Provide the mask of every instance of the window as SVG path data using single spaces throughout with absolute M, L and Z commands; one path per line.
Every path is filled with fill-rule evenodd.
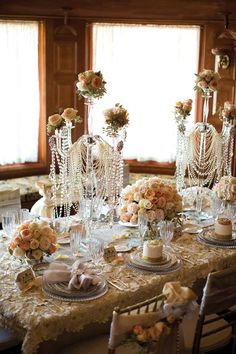
M 127 25 L 123 24 L 92 24 L 93 52 L 92 58 L 93 69 L 102 71 L 104 78 L 107 82 L 107 93 L 97 104 L 100 118 L 95 121 L 97 133 L 103 125 L 102 118 L 102 112 L 105 108 L 112 107 L 116 102 L 120 103 L 130 112 L 130 122 L 124 152 L 124 158 L 145 161 L 151 160 L 161 162 L 171 162 L 175 161 L 176 141 L 176 126 L 173 113 L 175 102 L 190 98 L 194 99 L 195 95 L 193 90 L 195 75 L 198 69 L 200 26 Z M 193 105 L 192 121 L 194 120 L 195 104 Z
M 0 165 L 34 162 L 38 162 L 39 158 L 39 124 L 40 118 L 39 65 L 38 49 L 39 47 L 39 23 L 26 21 L 4 21 L 0 20 L 0 41 L 1 45 L 0 68 L 0 95 L 1 99 L 0 130 Z

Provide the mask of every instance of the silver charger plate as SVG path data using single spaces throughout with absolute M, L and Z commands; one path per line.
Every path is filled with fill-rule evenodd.
M 141 260 L 138 256 L 136 257 L 132 257 L 132 254 L 131 256 L 127 258 L 127 265 L 132 268 L 141 270 L 149 272 L 153 272 L 161 274 L 172 272 L 177 270 L 182 266 L 182 262 L 173 255 L 169 255 L 170 257 L 170 261 L 169 259 L 168 263 L 162 265 L 146 263 Z
M 165 266 L 165 267 L 170 265 L 170 264 L 173 260 L 171 256 L 167 253 L 163 253 L 163 255 L 161 259 L 157 260 L 156 261 L 143 258 L 142 253 L 142 251 L 137 251 L 139 252 L 132 253 L 130 257 L 133 263 L 144 265 L 159 267 Z
M 197 240 L 202 243 L 206 244 L 210 246 L 218 247 L 223 248 L 232 248 L 232 249 L 236 248 L 236 236 L 233 232 L 232 239 L 228 240 L 220 240 L 215 238 L 214 235 L 214 229 L 210 229 L 212 230 L 208 230 L 204 231 L 197 236 Z
M 107 290 L 108 292 L 108 287 L 107 283 L 105 279 L 101 279 L 101 280 L 97 285 L 93 286 L 92 286 L 87 290 L 80 289 L 78 290 L 72 290 L 68 289 L 68 282 L 50 283 L 46 282 L 44 278 L 43 283 L 43 289 L 46 294 L 51 297 L 63 301 L 88 301 L 96 299 L 106 294 Z

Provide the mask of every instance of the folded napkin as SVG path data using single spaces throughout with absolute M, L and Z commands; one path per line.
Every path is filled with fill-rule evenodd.
M 44 273 L 44 279 L 49 283 L 68 282 L 68 287 L 70 290 L 81 289 L 86 290 L 92 285 L 98 284 L 101 279 L 97 276 L 98 270 L 94 269 L 90 269 L 86 264 L 79 261 L 76 261 L 71 267 L 65 264 L 55 263 L 51 263 L 48 269 Z

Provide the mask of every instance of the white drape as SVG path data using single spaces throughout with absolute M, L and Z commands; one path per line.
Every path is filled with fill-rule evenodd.
M 167 161 L 171 162 L 175 159 L 176 141 L 176 126 L 173 113 L 175 102 L 190 98 L 195 99 L 195 94 L 193 90 L 194 82 L 198 67 L 199 48 L 200 26 L 170 26 L 103 24 L 93 24 L 93 70 L 101 70 L 107 83 L 107 94 L 97 103 L 97 118 L 95 122 L 95 131 L 101 133 L 103 122 L 102 111 L 106 108 L 111 107 L 117 102 L 121 103 L 130 113 L 130 121 L 124 153 L 124 157 L 128 159 L 136 159 L 140 161 L 151 160 L 162 162 Z M 195 107 L 193 106 L 192 120 L 195 113 Z
M 6 21 L 0 21 L 0 46 L 1 50 L 0 61 L 0 96 L 1 100 L 0 121 L 0 164 L 34 162 L 38 160 L 39 98 L 38 47 L 38 22 Z

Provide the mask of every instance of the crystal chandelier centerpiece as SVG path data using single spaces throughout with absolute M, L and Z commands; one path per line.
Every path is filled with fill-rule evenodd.
M 77 215 L 85 222 L 87 237 L 90 237 L 93 224 L 99 219 L 102 209 L 106 202 L 109 210 L 108 215 L 111 226 L 112 225 L 115 213 L 113 212 L 118 203 L 121 188 L 123 187 L 123 163 L 122 152 L 125 135 L 124 129 L 121 135 L 121 129 L 125 124 L 121 125 L 120 121 L 116 123 L 116 118 L 110 126 L 106 121 L 107 127 L 103 130 L 110 133 L 113 131 L 112 142 L 110 144 L 100 136 L 95 134 L 93 127 L 94 112 L 97 100 L 103 97 L 106 92 L 105 85 L 106 84 L 100 71 L 96 72 L 89 70 L 79 74 L 79 80 L 76 86 L 79 99 L 84 97 L 87 108 L 87 126 L 86 133 L 82 136 L 74 143 L 72 143 L 71 134 L 73 127 L 72 120 L 59 115 L 53 118 L 49 117 L 48 131 L 55 133 L 50 137 L 49 142 L 52 154 L 52 162 L 50 174 L 50 178 L 52 182 L 53 197 L 56 217 L 63 215 L 69 217 L 72 208 L 76 211 Z M 116 108 L 116 112 L 120 118 L 121 111 L 127 115 L 127 111 L 120 105 Z M 60 206 L 58 212 L 58 200 L 60 200 Z M 74 109 L 74 119 L 76 115 Z M 58 169 L 59 173 L 55 173 Z
M 233 152 L 235 128 L 236 116 L 235 112 L 235 107 L 226 104 L 225 108 L 222 112 L 221 117 L 223 124 L 221 133 L 218 133 L 214 127 L 208 122 L 209 108 L 209 102 L 217 88 L 220 77 L 218 73 L 211 70 L 206 69 L 196 75 L 195 88 L 202 93 L 203 101 L 203 106 L 202 121 L 196 123 L 190 131 L 186 131 L 186 116 L 175 111 L 175 116 L 177 124 L 177 146 L 176 169 L 176 180 L 178 191 L 184 194 L 186 189 L 186 175 L 188 179 L 189 186 L 193 188 L 195 195 L 196 211 L 201 214 L 202 206 L 202 202 L 204 195 L 204 188 L 208 189 L 218 182 L 223 175 L 231 175 Z M 233 113 L 231 117 L 227 109 L 231 106 Z

